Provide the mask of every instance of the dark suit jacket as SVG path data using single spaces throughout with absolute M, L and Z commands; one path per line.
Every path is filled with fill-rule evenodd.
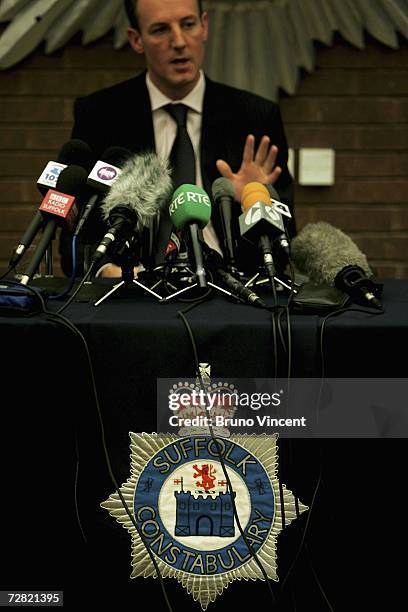
M 287 144 L 279 108 L 277 104 L 250 93 L 217 83 L 207 78 L 203 108 L 201 147 L 201 168 L 205 191 L 210 195 L 213 181 L 219 176 L 215 161 L 220 158 L 227 161 L 235 172 L 241 164 L 245 140 L 248 134 L 254 134 L 258 143 L 264 133 L 271 138 L 271 143 L 276 144 L 279 149 L 277 163 L 284 170 L 275 185 L 282 201 L 293 206 L 293 182 L 287 168 Z M 150 100 L 143 73 L 134 78 L 76 100 L 74 110 L 75 121 L 72 136 L 88 143 L 93 150 L 97 159 L 101 159 L 104 151 L 110 146 L 122 146 L 136 153 L 155 150 L 154 134 Z M 222 236 L 218 210 L 213 210 L 212 220 L 218 235 Z M 97 228 L 98 220 L 94 218 L 92 235 L 97 241 L 101 236 L 101 229 Z M 244 264 L 248 255 L 244 246 L 241 258 Z M 292 235 L 295 231 L 293 222 L 288 229 Z M 241 211 L 237 204 L 235 213 L 236 219 Z

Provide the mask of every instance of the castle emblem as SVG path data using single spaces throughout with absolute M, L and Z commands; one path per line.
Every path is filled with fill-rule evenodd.
M 203 479 L 195 482 L 200 494 L 195 498 L 192 492 L 183 490 L 183 478 L 175 480 L 174 483 L 181 486 L 181 491 L 174 493 L 176 500 L 176 513 L 175 536 L 212 536 L 217 535 L 221 537 L 235 536 L 233 506 L 230 492 L 220 492 L 213 496 L 207 494 L 215 491 L 216 471 L 214 464 L 203 464 L 200 469 L 195 463 L 193 467 L 194 472 L 193 479 Z M 222 480 L 219 484 L 226 485 L 226 481 Z

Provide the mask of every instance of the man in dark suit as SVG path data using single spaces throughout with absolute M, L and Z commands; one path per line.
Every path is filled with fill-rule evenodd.
M 98 159 L 109 146 L 122 146 L 136 153 L 154 150 L 161 156 L 169 157 L 176 134 L 176 124 L 165 108 L 168 104 L 181 101 L 187 108 L 187 128 L 194 150 L 196 166 L 196 181 L 210 194 L 213 181 L 221 175 L 232 181 L 238 203 L 243 186 L 251 181 L 274 184 L 282 200 L 291 205 L 293 186 L 287 167 L 287 145 L 279 107 L 272 102 L 255 95 L 214 82 L 204 76 L 201 70 L 208 30 L 208 16 L 202 9 L 199 0 L 125 0 L 131 26 L 128 31 L 129 41 L 135 52 L 145 56 L 147 71 L 130 80 L 79 99 L 75 102 L 75 121 L 72 136 L 87 141 Z M 220 221 L 215 210 L 210 223 L 204 232 L 205 241 L 219 251 Z M 103 275 L 120 275 L 116 266 L 107 266 Z M 241 212 L 237 202 L 235 217 Z

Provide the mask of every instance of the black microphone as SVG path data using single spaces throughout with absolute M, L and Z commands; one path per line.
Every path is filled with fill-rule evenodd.
M 354 302 L 364 305 L 368 302 L 372 306 L 379 310 L 383 310 L 381 302 L 377 297 L 381 297 L 383 285 L 367 277 L 363 269 L 356 265 L 348 265 L 337 273 L 334 279 L 334 285 L 340 290 L 351 296 Z
M 75 231 L 74 235 L 78 236 L 93 210 L 101 201 L 112 185 L 117 179 L 121 172 L 121 168 L 127 160 L 133 155 L 129 150 L 122 147 L 114 146 L 109 148 L 102 154 L 102 159 L 97 161 L 89 175 L 86 183 L 91 187 L 94 192 L 90 197 L 84 207 Z
M 89 171 L 93 165 L 94 159 L 94 155 L 89 145 L 84 141 L 77 139 L 71 139 L 62 146 L 58 154 L 57 161 L 50 161 L 45 167 L 37 181 L 37 186 L 41 194 L 45 195 L 49 189 L 56 189 L 57 180 L 62 170 L 69 165 L 75 165 L 80 166 Z
M 214 182 L 212 186 L 212 192 L 214 201 L 217 205 L 220 212 L 223 235 L 224 252 L 226 257 L 227 266 L 231 269 L 235 269 L 236 259 L 235 251 L 236 247 L 236 242 L 232 232 L 232 207 L 234 206 L 235 198 L 235 193 L 233 185 L 230 180 L 223 177 L 219 177 Z
M 206 262 L 209 269 L 214 271 L 231 291 L 233 295 L 238 296 L 243 301 L 251 305 L 262 308 L 267 308 L 267 304 L 254 292 L 246 287 L 225 269 L 225 263 L 222 257 L 217 252 L 212 249 L 208 249 L 206 253 Z
M 350 237 L 340 230 L 325 222 L 308 223 L 292 241 L 291 246 L 292 257 L 298 269 L 316 283 L 325 283 L 334 286 L 348 294 L 354 302 L 364 305 L 369 305 L 382 310 L 380 299 L 382 293 L 383 285 L 375 281 L 366 257 L 359 249 Z
M 135 155 L 126 161 L 118 178 L 111 187 L 101 207 L 104 218 L 109 223 L 109 228 L 94 253 L 92 259 L 92 263 L 99 261 L 115 242 L 118 246 L 127 240 L 133 231 L 140 232 L 144 227 L 148 227 L 151 221 L 167 203 L 172 187 L 168 160 L 163 160 L 153 153 L 148 153 L 141 155 Z
M 163 271 L 164 277 L 166 279 L 168 278 L 172 270 L 172 265 L 178 261 L 176 260 L 180 257 L 180 253 L 183 243 L 184 245 L 184 238 L 182 230 L 175 231 L 173 227 L 166 249 L 165 254 L 165 263 Z M 184 254 L 187 256 L 187 253 Z
M 56 162 L 52 161 L 48 162 L 40 176 L 37 182 L 37 186 L 41 194 L 45 195 L 49 189 L 55 189 L 61 172 L 69 165 L 74 164 L 83 167 L 86 171 L 91 168 L 93 160 L 93 154 L 88 144 L 78 139 L 72 139 L 63 145 L 58 155 Z M 10 260 L 9 265 L 12 269 L 16 266 L 32 243 L 35 237 L 44 224 L 45 219 L 40 210 L 37 210 L 31 222 L 14 250 Z
M 41 237 L 37 244 L 27 269 L 21 279 L 21 284 L 26 285 L 29 283 L 39 266 L 42 258 L 49 245 L 54 237 L 55 231 L 58 225 L 65 224 L 72 230 L 78 217 L 79 212 L 76 197 L 81 194 L 86 185 L 87 171 L 80 166 L 70 165 L 65 168 L 61 173 L 57 181 L 58 190 L 49 189 L 41 204 L 40 210 L 45 220 L 45 226 Z
M 284 268 L 291 258 L 290 247 L 284 218 L 291 219 L 292 215 L 290 209 L 287 205 L 280 201 L 280 197 L 277 191 L 271 184 L 267 184 L 266 187 L 269 193 L 271 200 L 271 205 L 275 212 L 281 216 L 284 231 L 276 236 L 273 242 L 273 244 L 278 253 L 278 258 L 282 253 L 282 258 L 285 263 L 280 265 Z

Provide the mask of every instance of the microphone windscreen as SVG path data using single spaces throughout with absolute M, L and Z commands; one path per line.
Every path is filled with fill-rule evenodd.
M 134 155 L 131 151 L 123 147 L 117 146 L 113 146 L 106 149 L 103 154 L 101 158 L 104 162 L 111 164 L 118 167 L 122 167 L 127 160 Z
M 207 225 L 211 217 L 212 208 L 210 199 L 206 192 L 199 186 L 191 184 L 182 184 L 176 190 L 173 195 L 169 209 L 170 220 L 177 230 L 182 230 L 185 226 L 193 223 L 198 225 L 202 229 Z
M 257 182 L 252 182 L 245 185 L 242 191 L 241 200 L 241 206 L 243 211 L 247 210 L 253 206 L 256 202 L 260 201 L 267 205 L 271 204 L 270 203 L 270 196 L 268 190 L 264 184 Z
M 305 274 L 312 280 L 318 283 L 326 283 L 333 284 L 337 273 L 348 265 L 358 265 L 369 276 L 373 276 L 366 257 L 360 250 L 351 238 L 337 228 L 325 222 L 308 223 L 291 242 L 291 250 L 292 258 L 299 271 Z
M 93 166 L 95 159 L 90 146 L 85 142 L 76 138 L 72 138 L 61 147 L 57 160 L 61 164 L 65 164 L 68 166 L 74 164 L 83 168 L 89 171 Z
M 86 189 L 87 172 L 83 167 L 76 165 L 70 165 L 61 171 L 57 181 L 56 188 L 57 191 L 77 197 L 83 194 L 83 190 Z
M 125 162 L 120 175 L 112 185 L 102 205 L 102 212 L 104 219 L 108 221 L 111 210 L 118 206 L 127 206 L 134 211 L 143 226 L 148 226 L 151 218 L 168 203 L 172 188 L 172 182 L 170 174 L 169 162 L 159 157 L 154 153 L 146 153 L 144 154 L 134 155 Z

